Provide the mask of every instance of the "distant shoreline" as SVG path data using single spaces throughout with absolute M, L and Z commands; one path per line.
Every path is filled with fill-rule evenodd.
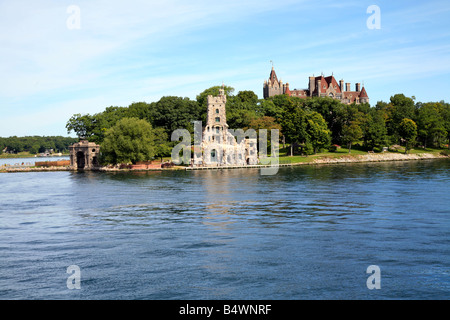
M 331 157 L 325 156 L 316 158 L 311 161 L 303 162 L 278 164 L 279 167 L 288 167 L 306 165 L 337 164 L 365 163 L 374 162 L 387 162 L 419 160 L 446 159 L 450 159 L 449 156 L 433 153 L 399 154 L 401 153 L 376 153 L 378 154 L 356 155 L 345 155 L 338 157 Z M 131 169 L 124 169 L 103 167 L 92 171 L 107 172 L 127 172 L 160 171 L 171 171 L 182 170 L 186 171 L 209 170 L 245 169 L 264 168 L 271 167 L 271 165 L 253 165 L 251 166 L 232 166 L 210 167 L 192 167 L 176 166 L 172 168 Z M 28 167 L 24 168 L 0 168 L 0 173 L 33 172 L 73 171 L 70 167 Z
M 0 159 L 15 159 L 34 158 L 48 158 L 63 157 L 67 157 L 71 155 L 69 154 L 63 154 L 65 153 L 59 154 L 49 155 L 45 156 L 43 155 L 25 154 L 21 155 L 15 154 L 11 154 L 3 153 L 5 154 L 0 154 Z

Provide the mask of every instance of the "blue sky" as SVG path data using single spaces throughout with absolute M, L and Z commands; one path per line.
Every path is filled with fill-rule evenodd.
M 235 93 L 242 90 L 252 90 L 262 99 L 262 84 L 269 76 L 272 60 L 278 76 L 292 88 L 307 88 L 309 76 L 323 73 L 351 83 L 364 82 L 372 105 L 379 101 L 389 101 L 390 96 L 399 93 L 416 97 L 416 101 L 450 101 L 449 79 L 450 73 L 450 1 L 442 1 L 335 1 L 235 0 L 149 1 L 139 0 L 117 1 L 70 0 L 12 1 L 0 0 L 0 136 L 49 135 L 67 135 L 65 123 L 75 113 L 97 113 L 109 106 L 127 106 L 136 101 L 157 102 L 162 96 L 181 96 L 193 99 L 206 88 L 224 83 L 235 88 Z M 369 29 L 366 22 L 374 14 L 366 9 L 373 4 L 380 8 L 380 29 Z M 79 14 L 69 9 L 72 4 L 79 9 Z

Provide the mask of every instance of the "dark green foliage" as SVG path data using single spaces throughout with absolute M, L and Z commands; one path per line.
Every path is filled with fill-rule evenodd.
M 127 163 L 135 163 L 139 161 L 143 161 L 152 160 L 156 153 L 155 142 L 155 133 L 151 125 L 146 120 L 135 118 L 122 118 L 112 127 L 105 132 L 105 138 L 102 145 L 102 157 L 104 162 L 112 164 Z
M 6 151 L 14 153 L 23 152 L 29 152 L 32 154 L 42 153 L 48 150 L 52 149 L 56 152 L 68 152 L 68 147 L 79 140 L 76 138 L 57 136 L 27 136 L 23 137 L 11 136 L 13 137 L 4 138 L 0 137 L 0 155 L 6 147 Z

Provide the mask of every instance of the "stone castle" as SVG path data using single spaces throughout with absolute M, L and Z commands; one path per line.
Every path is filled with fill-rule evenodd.
M 303 98 L 312 97 L 330 97 L 339 100 L 343 103 L 348 104 L 354 103 L 358 104 L 363 103 L 369 103 L 369 98 L 365 89 L 360 83 L 355 83 L 355 90 L 351 92 L 350 83 L 346 83 L 344 88 L 344 80 L 339 80 L 339 84 L 333 75 L 326 77 L 322 75 L 309 77 L 309 82 L 308 89 L 295 89 L 291 90 L 289 87 L 289 83 L 284 84 L 280 79 L 279 81 L 273 67 L 272 68 L 269 79 L 264 81 L 263 88 L 263 95 L 264 99 L 277 95 L 286 94 L 290 96 Z
M 258 163 L 257 142 L 257 138 L 245 138 L 239 139 L 229 131 L 228 125 L 226 121 L 226 97 L 223 85 L 218 96 L 209 95 L 207 98 L 207 116 L 206 123 L 202 133 L 201 152 L 194 154 L 194 166 L 205 166 L 209 167 L 224 166 L 239 166 L 254 165 Z

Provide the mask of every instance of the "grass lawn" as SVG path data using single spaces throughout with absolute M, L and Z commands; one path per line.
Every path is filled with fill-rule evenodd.
M 279 161 L 280 164 L 286 164 L 307 162 L 311 162 L 318 158 L 325 157 L 334 158 L 338 158 L 343 156 L 364 155 L 368 154 L 367 151 L 358 150 L 352 148 L 351 152 L 349 153 L 347 148 L 342 147 L 334 152 L 328 152 L 328 151 L 315 154 L 306 156 L 302 156 L 298 155 L 290 156 L 289 149 L 287 152 L 282 149 L 280 150 Z
M 3 153 L 5 154 L 0 154 L 0 159 L 18 158 L 25 158 L 34 157 L 35 155 L 28 152 L 20 152 L 16 154 Z
M 350 154 L 347 148 L 342 147 L 334 152 L 328 152 L 328 151 L 315 154 L 315 155 L 302 156 L 298 155 L 290 156 L 289 150 L 284 149 L 280 149 L 279 162 L 281 164 L 304 163 L 312 162 L 316 159 L 325 157 L 332 158 L 337 158 L 345 156 L 363 155 L 367 155 L 369 153 L 365 150 L 361 150 L 356 148 L 352 148 Z M 408 154 L 417 154 L 424 153 L 439 154 L 446 149 L 441 149 L 425 148 L 427 149 L 419 148 L 408 150 Z M 387 151 L 387 153 L 404 153 L 404 148 L 402 148 L 397 151 Z

